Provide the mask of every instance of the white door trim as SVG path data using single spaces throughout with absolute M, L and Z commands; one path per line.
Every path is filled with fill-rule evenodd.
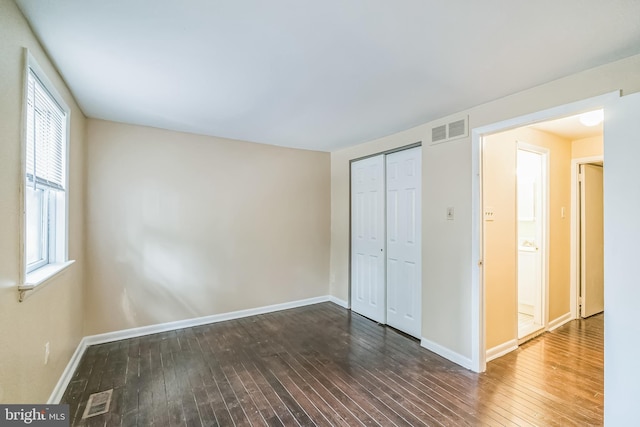
M 579 213 L 578 208 L 578 184 L 579 166 L 583 164 L 603 161 L 605 157 L 601 156 L 591 156 L 572 159 L 571 164 L 571 206 L 570 229 L 570 308 L 572 319 L 576 319 L 580 317 L 578 309 L 578 281 L 580 265 L 578 261 L 579 257 L 578 249 L 579 245 L 579 231 L 578 227 L 580 222 L 578 217 Z
M 476 372 L 484 372 L 486 368 L 484 297 L 484 287 L 482 269 L 483 256 L 482 247 L 483 242 L 482 229 L 482 223 L 483 219 L 481 202 L 482 188 L 481 170 L 482 152 L 482 138 L 486 135 L 539 122 L 576 114 L 603 107 L 621 96 L 619 90 L 602 95 L 510 119 L 472 129 L 471 137 L 472 149 L 472 189 L 471 193 L 472 211 L 472 228 L 471 257 L 472 262 L 471 287 L 471 350 L 472 364 L 471 369 Z

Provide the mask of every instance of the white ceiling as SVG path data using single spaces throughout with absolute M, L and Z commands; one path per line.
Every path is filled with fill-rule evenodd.
M 640 0 L 449 0 L 445 1 L 427 0 L 188 0 L 16 0 L 88 117 L 299 148 L 329 151 L 388 135 L 545 82 L 640 52 Z
M 580 120 L 580 114 L 571 116 L 543 122 L 537 123 L 529 126 L 529 127 L 553 134 L 569 140 L 576 140 L 601 135 L 603 134 L 603 122 L 593 126 L 585 126 Z

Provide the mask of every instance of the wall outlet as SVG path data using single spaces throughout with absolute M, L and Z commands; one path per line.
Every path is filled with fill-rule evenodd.
M 45 345 L 44 364 L 47 365 L 49 360 L 50 352 L 50 342 L 46 342 Z

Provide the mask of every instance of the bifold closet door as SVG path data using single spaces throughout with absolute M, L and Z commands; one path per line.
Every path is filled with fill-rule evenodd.
M 421 147 L 416 147 L 386 155 L 386 191 L 387 225 L 386 229 L 387 239 L 386 252 L 387 324 L 419 339 L 421 335 L 421 172 Z
M 386 310 L 385 261 L 385 192 L 384 155 L 379 155 L 351 163 L 351 306 L 352 310 L 380 323 L 386 323 Z

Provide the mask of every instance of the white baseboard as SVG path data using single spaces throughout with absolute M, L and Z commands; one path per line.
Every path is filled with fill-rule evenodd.
M 163 332 L 225 321 L 290 309 L 325 302 L 331 302 L 343 307 L 347 308 L 348 304 L 344 301 L 332 296 L 321 296 L 301 300 L 255 308 L 177 321 L 151 325 L 89 336 L 82 338 L 51 394 L 47 403 L 52 404 L 59 403 L 75 372 L 84 353 L 89 346 L 148 335 Z
M 556 329 L 573 320 L 574 320 L 573 316 L 571 312 L 569 312 L 549 322 L 548 327 L 548 331 L 552 331 Z
M 518 348 L 518 339 L 514 339 L 504 343 L 487 350 L 486 353 L 486 361 L 488 362 L 504 355 Z
M 58 404 L 62 397 L 76 370 L 82 357 L 88 346 L 86 342 L 86 337 L 83 337 L 77 347 L 54 388 L 46 404 Z
M 182 320 L 140 327 L 94 335 L 85 337 L 88 345 L 92 345 L 132 338 L 158 333 L 214 323 L 268 313 L 315 304 L 330 301 L 329 296 L 320 296 L 306 299 L 249 309 Z
M 348 302 L 344 300 L 338 298 L 334 296 L 331 295 L 327 297 L 329 301 L 344 308 L 349 309 L 350 307 Z
M 486 361 L 488 362 L 504 355 L 518 348 L 518 339 L 513 339 L 515 340 L 511 340 L 487 350 L 486 355 Z M 573 319 L 572 314 L 569 312 L 549 322 L 548 326 L 547 331 L 551 331 L 560 327 Z M 544 330 L 537 332 L 538 336 L 539 335 L 545 332 Z M 527 337 L 528 339 L 532 337 Z
M 445 358 L 467 369 L 471 370 L 472 364 L 472 360 L 436 343 L 425 338 L 421 338 L 420 345 L 424 348 Z

